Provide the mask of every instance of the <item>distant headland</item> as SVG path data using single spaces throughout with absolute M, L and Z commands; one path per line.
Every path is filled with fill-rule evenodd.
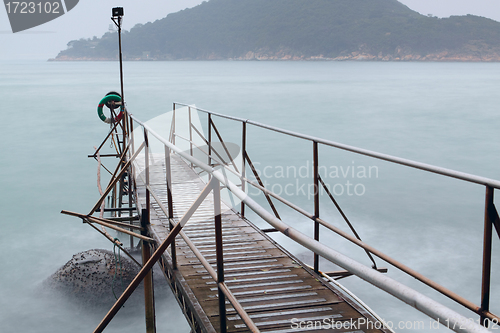
M 328 60 L 402 61 L 500 61 L 500 23 L 490 19 L 471 15 L 443 18 L 421 15 L 395 0 L 210 0 L 190 9 L 183 10 L 151 23 L 138 24 L 129 31 L 123 32 L 123 55 L 125 60 Z M 74 40 L 51 61 L 75 61 L 116 60 L 118 56 L 116 32 L 108 32 L 100 38 Z

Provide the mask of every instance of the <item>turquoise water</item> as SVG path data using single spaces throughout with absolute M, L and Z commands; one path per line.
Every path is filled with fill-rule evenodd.
M 171 109 L 174 101 L 193 104 L 205 109 L 250 119 L 327 139 L 500 180 L 499 110 L 500 64 L 488 63 L 264 62 L 125 62 L 125 93 L 129 111 L 141 119 L 147 120 Z M 41 283 L 76 253 L 91 248 L 111 249 L 110 243 L 79 221 L 58 213 L 63 209 L 86 213 L 97 199 L 96 163 L 87 157 L 106 135 L 108 128 L 96 117 L 96 105 L 106 92 L 119 89 L 117 62 L 58 63 L 52 62 L 1 62 L 0 67 L 0 107 L 2 118 L 0 169 L 3 175 L 1 197 L 2 213 L 0 241 L 4 249 L 0 279 L 0 326 L 3 332 L 87 332 L 94 329 L 104 315 L 104 311 L 82 307 L 71 300 L 41 291 Z M 320 147 L 320 163 L 328 169 L 325 179 L 337 191 L 339 203 L 367 242 L 474 302 L 479 303 L 484 199 L 484 188 L 328 148 Z M 277 174 L 282 167 L 306 168 L 312 156 L 311 144 L 249 127 L 249 154 L 262 173 L 267 166 L 267 181 L 277 189 L 294 184 L 288 198 L 312 211 L 312 199 L 296 189 L 308 181 L 306 177 Z M 387 321 L 428 321 L 427 317 L 353 277 L 341 281 Z M 168 292 L 160 288 L 157 312 L 159 331 L 185 332 L 189 329 L 182 319 L 176 302 Z M 142 307 L 129 305 L 109 327 L 108 332 L 135 332 L 144 330 Z M 321 238 L 332 247 L 367 264 L 364 254 L 340 239 L 325 232 Z M 475 317 L 390 267 L 389 275 L 445 303 L 468 317 Z M 494 256 L 492 298 L 492 312 L 500 313 L 499 255 Z M 302 231 L 312 235 L 312 225 L 292 212 L 282 209 L 282 218 Z M 239 130 L 228 121 L 216 119 L 227 140 L 240 144 Z M 343 223 L 325 196 L 321 202 L 321 216 L 337 224 Z M 330 172 L 349 168 L 378 170 L 371 177 Z M 310 253 L 279 236 L 274 236 L 307 262 Z M 348 195 L 346 181 L 358 186 L 358 194 Z M 499 243 L 495 235 L 493 250 L 495 255 Z M 332 267 L 327 263 L 321 263 L 325 271 Z

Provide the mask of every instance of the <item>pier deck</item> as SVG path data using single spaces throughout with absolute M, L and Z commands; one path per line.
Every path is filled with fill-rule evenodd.
M 358 324 L 358 318 L 366 318 L 373 322 L 377 321 L 360 306 L 290 254 L 249 221 L 234 212 L 223 202 L 221 203 L 225 283 L 261 331 L 281 333 L 306 331 L 307 322 L 325 323 L 313 332 L 384 332 L 376 329 L 364 329 L 350 323 Z M 160 264 L 193 330 L 197 332 L 220 332 L 218 294 L 217 285 L 183 239 L 179 235 L 176 239 L 177 270 L 173 268 L 170 248 L 163 256 Z M 182 230 L 216 271 L 214 212 L 213 194 L 210 193 Z M 171 154 L 172 191 L 174 203 L 174 220 L 178 222 L 206 185 L 194 170 L 179 157 Z M 164 206 L 168 206 L 164 156 L 156 156 L 150 167 L 150 187 L 161 200 Z M 159 245 L 169 233 L 169 220 L 155 200 L 151 198 L 150 223 L 149 232 Z M 140 174 L 144 167 L 144 157 L 136 160 L 136 178 L 139 208 L 146 208 L 146 194 L 145 179 Z M 247 332 L 247 328 L 230 303 L 226 302 L 228 332 Z M 331 324 L 342 329 L 328 329 Z M 297 328 L 301 320 L 303 329 Z

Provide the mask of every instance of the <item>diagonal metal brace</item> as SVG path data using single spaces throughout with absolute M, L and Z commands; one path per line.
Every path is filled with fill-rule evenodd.
M 90 211 L 88 215 L 92 215 L 94 211 L 98 208 L 99 208 L 102 203 L 113 187 L 121 178 L 124 173 L 128 170 L 128 168 L 145 146 L 145 143 L 143 142 L 134 154 L 124 166 L 120 172 L 110 183 L 95 205 Z
M 108 139 L 115 130 L 119 123 L 115 123 L 107 135 L 98 148 L 97 148 L 95 153 L 94 154 L 89 156 L 90 157 L 96 158 L 98 151 L 99 153 L 101 149 L 104 145 Z
M 120 157 L 120 161 L 117 165 L 114 172 L 113 172 L 112 176 L 110 180 L 110 182 L 113 180 L 117 173 L 120 168 L 120 167 L 125 160 L 125 157 L 128 151 L 131 144 L 131 142 L 129 142 L 129 143 L 125 148 L 123 152 L 119 157 Z
M 318 175 L 319 182 L 320 182 L 323 188 L 345 221 L 346 222 L 353 233 L 358 240 L 362 241 L 362 240 L 359 235 L 356 231 L 354 227 L 349 220 L 335 199 L 322 179 L 320 175 Z M 374 258 L 373 257 L 369 251 L 365 249 L 365 251 L 370 260 L 373 264 L 373 268 L 377 270 L 377 265 Z
M 195 201 L 181 219 L 174 227 L 163 242 L 153 254 L 149 260 L 145 263 L 140 271 L 112 307 L 101 322 L 94 331 L 94 333 L 101 333 L 110 322 L 119 310 L 135 290 L 154 265 L 160 258 L 176 237 L 187 222 L 207 196 L 214 188 L 215 186 L 219 186 L 219 181 L 214 177 L 205 187 Z
M 488 207 L 488 212 L 490 221 L 491 221 L 495 228 L 500 239 L 500 219 L 498 213 L 494 204 L 493 204 Z
M 239 171 L 235 163 L 224 142 L 224 141 L 212 119 L 210 117 L 210 120 L 212 127 L 214 130 L 218 138 L 231 162 L 237 173 L 238 172 L 239 174 Z
M 154 239 L 141 235 L 114 225 L 108 222 L 104 219 L 101 219 L 86 215 L 69 211 L 63 210 L 60 213 L 64 214 L 81 218 L 85 222 L 90 224 L 95 223 L 99 224 L 114 230 L 139 238 L 144 241 L 151 242 L 155 242 Z M 131 226 L 125 224 L 125 227 L 130 228 Z
M 246 160 L 252 171 L 256 179 L 261 187 L 265 188 L 264 184 L 261 179 L 250 158 L 246 152 L 243 153 L 243 158 L 246 159 Z M 277 218 L 281 220 L 281 218 L 277 210 L 274 205 L 273 200 L 272 202 L 271 198 L 267 192 L 263 192 L 273 212 L 276 217 Z

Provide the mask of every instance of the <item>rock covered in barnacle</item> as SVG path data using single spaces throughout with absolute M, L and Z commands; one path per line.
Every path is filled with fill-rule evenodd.
M 113 252 L 100 249 L 93 249 L 75 254 L 66 264 L 55 272 L 47 281 L 51 287 L 61 290 L 69 295 L 82 301 L 96 303 L 100 302 L 105 303 L 114 300 L 113 289 L 118 297 L 123 291 L 127 287 L 138 272 L 139 268 L 136 264 L 122 254 L 121 259 L 121 272 L 119 263 L 115 258 Z

